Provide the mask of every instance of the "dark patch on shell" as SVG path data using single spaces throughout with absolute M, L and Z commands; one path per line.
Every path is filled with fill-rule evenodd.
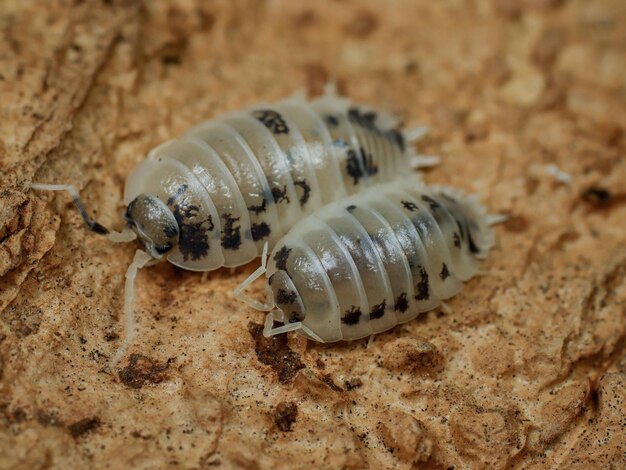
M 440 277 L 442 281 L 444 281 L 450 276 L 450 272 L 449 271 L 446 263 L 442 263 L 442 269 L 440 273 Z
M 329 125 L 333 127 L 337 127 L 339 124 L 338 118 L 332 115 L 325 115 L 324 118 L 325 122 Z
M 423 266 L 418 266 L 420 277 L 420 279 L 416 286 L 416 292 L 415 299 L 418 300 L 429 300 L 429 279 L 428 274 Z
M 454 246 L 457 248 L 460 248 L 461 246 L 461 240 L 459 234 L 456 232 L 454 232 L 453 237 Z
M 246 208 L 250 211 L 255 213 L 255 215 L 259 215 L 261 213 L 266 211 L 267 207 L 267 201 L 264 197 L 261 204 L 257 205 L 252 205 Z
M 423 201 L 428 203 L 430 208 L 433 212 L 440 208 L 441 207 L 439 203 L 428 195 L 422 195 L 421 198 Z
M 370 320 L 372 320 L 380 318 L 384 316 L 385 309 L 386 305 L 386 300 L 383 300 L 380 304 L 374 305 L 371 310 L 369 316 Z
M 251 322 L 248 326 L 248 330 L 255 342 L 255 352 L 260 363 L 270 366 L 277 373 L 280 384 L 288 384 L 292 382 L 299 370 L 307 367 L 302 362 L 299 355 L 288 347 L 288 335 L 276 335 L 266 339 L 263 335 L 264 325 Z
M 270 226 L 265 222 L 256 223 L 252 224 L 251 229 L 251 234 L 253 241 L 257 241 L 269 236 L 271 232 Z
M 406 144 L 404 136 L 402 132 L 398 130 L 394 129 L 392 129 L 386 133 L 387 138 L 392 142 L 396 144 L 403 153 L 406 149 Z
M 350 121 L 372 132 L 381 134 L 381 130 L 377 127 L 375 123 L 377 115 L 375 112 L 364 112 L 357 108 L 350 108 L 348 111 L 348 117 Z
M 277 269 L 287 271 L 286 264 L 291 250 L 284 245 L 281 249 L 276 252 L 273 258 L 276 264 Z
M 224 249 L 228 249 L 235 250 L 239 248 L 242 242 L 241 238 L 240 225 L 235 226 L 235 223 L 241 219 L 238 217 L 233 217 L 228 213 L 221 215 L 224 222 L 223 229 L 223 233 L 221 241 L 221 244 Z
M 479 248 L 475 243 L 472 237 L 472 234 L 469 228 L 469 227 L 466 226 L 467 235 L 470 252 L 474 254 L 478 254 L 480 253 L 480 249 Z
M 355 205 L 350 205 L 346 207 L 346 210 L 349 212 L 355 211 L 354 210 L 358 207 Z
M 354 325 L 359 323 L 362 313 L 359 308 L 353 305 L 349 310 L 347 310 L 341 320 L 344 324 L 350 325 Z
M 291 401 L 292 402 L 280 402 L 276 407 L 274 414 L 274 421 L 280 431 L 287 432 L 292 431 L 292 425 L 296 420 L 298 412 L 298 408 L 295 402 Z
M 183 183 L 178 189 L 176 193 L 168 199 L 167 206 L 173 206 L 173 215 L 179 226 L 179 249 L 185 262 L 190 259 L 194 261 L 206 257 L 210 249 L 208 233 L 214 229 L 214 224 L 210 214 L 206 220 L 194 221 L 189 220 L 197 217 L 200 209 L 198 206 L 190 204 L 183 204 L 179 201 L 189 187 Z
M 302 190 L 302 194 L 299 199 L 299 200 L 301 207 L 305 205 L 309 199 L 311 190 L 310 186 L 308 184 L 305 179 L 300 180 L 294 181 L 294 185 L 301 188 Z
M 275 202 L 277 204 L 283 201 L 283 200 L 289 203 L 290 201 L 289 197 L 287 195 L 287 191 L 286 186 L 282 186 L 284 187 L 282 189 L 277 187 L 272 188 L 271 192 Z
M 166 372 L 172 362 L 172 358 L 164 364 L 159 364 L 149 357 L 139 354 L 133 353 L 130 356 L 128 365 L 119 371 L 118 375 L 121 382 L 128 387 L 138 389 L 142 387 L 147 382 L 155 384 L 162 382 L 168 378 Z
M 372 155 L 366 153 L 363 147 L 360 147 L 358 154 L 355 150 L 351 148 L 347 150 L 346 170 L 348 175 L 352 177 L 354 185 L 357 185 L 362 178 L 372 176 L 378 173 L 378 166 L 375 165 Z
M 409 305 L 407 297 L 407 293 L 402 293 L 396 300 L 394 307 L 394 310 L 403 313 L 407 310 Z
M 402 200 L 401 202 L 403 207 L 411 212 L 419 210 L 419 206 L 413 202 L 411 201 Z
M 254 110 L 252 114 L 255 118 L 261 122 L 269 129 L 275 134 L 289 134 L 289 128 L 281 114 L 276 111 L 268 109 Z
M 179 246 L 179 250 L 183 254 L 183 258 L 186 262 L 190 258 L 195 261 L 207 256 L 210 248 L 208 234 L 207 232 L 213 230 L 214 226 L 210 214 L 206 221 L 209 223 L 209 228 L 205 227 L 205 222 L 189 223 L 179 222 L 180 231 Z
M 292 304 L 296 302 L 298 295 L 296 292 L 287 290 L 279 287 L 276 297 L 276 304 Z

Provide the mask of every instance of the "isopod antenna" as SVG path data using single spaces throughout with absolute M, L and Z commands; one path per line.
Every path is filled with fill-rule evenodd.
M 116 243 L 120 243 L 131 242 L 136 238 L 136 234 L 127 226 L 120 232 L 110 230 L 89 216 L 80 197 L 78 192 L 74 186 L 62 184 L 52 184 L 32 183 L 31 188 L 35 190 L 62 191 L 66 191 L 71 195 L 72 201 L 88 228 L 97 234 L 106 235 L 109 240 Z

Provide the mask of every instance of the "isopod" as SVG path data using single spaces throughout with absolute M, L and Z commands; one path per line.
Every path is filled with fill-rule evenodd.
M 264 333 L 266 337 L 294 330 L 310 339 L 325 343 L 358 339 L 388 330 L 440 305 L 442 301 L 457 294 L 464 283 L 477 273 L 480 260 L 486 256 L 495 241 L 490 225 L 501 220 L 501 216 L 489 215 L 475 196 L 464 196 L 460 191 L 445 187 L 428 187 L 413 177 L 371 188 L 344 200 L 333 202 L 296 223 L 276 245 L 265 271 L 270 304 L 256 308 L 270 311 L 266 319 Z M 274 321 L 284 322 L 283 326 L 273 327 Z M 254 281 L 252 277 L 243 283 Z
M 87 227 L 117 242 L 131 241 L 138 237 L 147 252 L 138 251 L 127 273 L 125 308 L 127 334 L 120 355 L 132 337 L 133 321 L 132 303 L 133 295 L 132 282 L 138 269 L 152 262 L 164 260 L 187 270 L 206 271 L 243 265 L 259 256 L 264 246 L 272 247 L 294 223 L 323 205 L 353 194 L 374 184 L 391 180 L 410 171 L 411 167 L 426 166 L 436 162 L 432 157 L 418 156 L 408 144 L 423 135 L 423 128 L 402 132 L 391 118 L 363 106 L 352 105 L 348 99 L 337 96 L 331 86 L 325 95 L 311 101 L 298 94 L 272 105 L 260 105 L 199 124 L 177 139 L 166 142 L 152 150 L 127 178 L 124 194 L 126 226 L 122 232 L 112 232 L 88 216 L 76 190 L 70 185 L 33 184 L 32 189 L 69 191 Z

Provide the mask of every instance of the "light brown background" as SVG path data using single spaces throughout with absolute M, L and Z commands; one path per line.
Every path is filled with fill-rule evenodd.
M 623 0 L 427 1 L 144 1 L 2 1 L 0 11 L 0 468 L 261 468 L 540 468 L 614 468 L 626 466 L 624 437 L 625 399 L 626 162 L 624 158 L 626 117 L 626 4 Z M 368 350 L 365 341 L 323 346 L 294 337 L 265 341 L 258 334 L 263 315 L 233 300 L 229 292 L 257 266 L 215 272 L 203 283 L 200 276 L 163 265 L 142 271 L 138 279 L 139 336 L 118 371 L 102 372 L 119 341 L 124 275 L 136 247 L 113 245 L 86 230 L 65 196 L 28 192 L 30 181 L 74 183 L 103 224 L 119 226 L 124 179 L 149 149 L 198 122 L 256 102 L 282 98 L 301 88 L 318 94 L 328 78 L 337 78 L 341 91 L 353 99 L 397 114 L 409 125 L 426 124 L 433 130 L 421 149 L 442 156 L 443 164 L 427 173 L 426 181 L 453 185 L 482 194 L 490 210 L 511 215 L 497 230 L 497 246 L 484 264 L 485 276 L 473 280 L 450 303 L 453 313 L 436 312 L 377 337 Z M 559 183 L 545 168 L 552 163 L 572 176 L 571 185 Z

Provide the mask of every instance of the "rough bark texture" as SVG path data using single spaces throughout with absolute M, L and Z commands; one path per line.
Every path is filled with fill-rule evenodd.
M 624 349 L 626 284 L 626 99 L 626 4 L 623 0 L 427 1 L 149 1 L 39 1 L 3 0 L 0 13 L 0 468 L 365 468 L 625 468 L 626 358 Z M 132 245 L 114 245 L 86 230 L 65 196 L 28 192 L 30 181 L 73 183 L 103 223 L 119 227 L 124 178 L 152 147 L 206 118 L 256 102 L 278 99 L 303 88 L 315 94 L 332 77 L 350 98 L 392 111 L 410 125 L 426 124 L 432 129 L 422 152 L 441 155 L 444 162 L 425 176 L 428 182 L 450 184 L 481 193 L 491 210 L 511 216 L 497 230 L 497 245 L 484 265 L 485 275 L 473 280 L 449 303 L 452 313 L 435 312 L 379 336 L 368 349 L 365 341 L 323 346 L 293 336 L 265 341 L 259 333 L 263 315 L 235 301 L 230 293 L 257 265 L 211 273 L 207 280 L 165 264 L 141 271 L 138 281 L 139 336 L 116 372 L 102 371 L 120 341 L 124 272 L 135 251 Z M 571 175 L 571 183 L 558 181 L 549 164 Z

